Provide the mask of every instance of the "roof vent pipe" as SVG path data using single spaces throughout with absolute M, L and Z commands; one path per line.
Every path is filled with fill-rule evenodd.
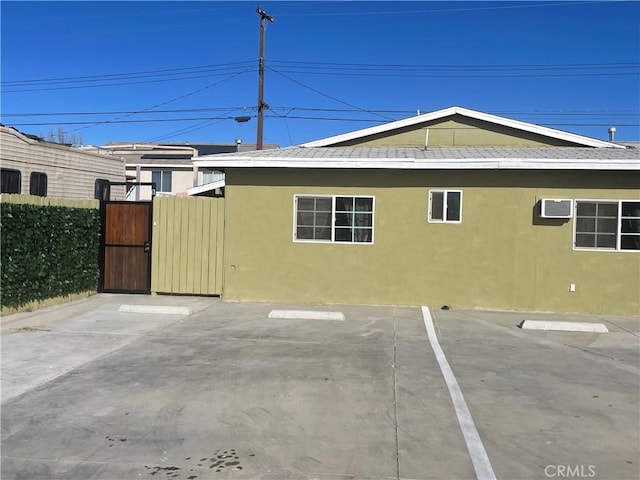
M 608 130 L 609 137 L 609 141 L 612 142 L 614 142 L 615 138 L 616 128 L 614 127 L 610 127 Z

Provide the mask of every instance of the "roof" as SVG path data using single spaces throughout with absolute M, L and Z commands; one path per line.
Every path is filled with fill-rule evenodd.
M 454 115 L 459 115 L 523 131 L 574 143 L 580 145 L 592 147 L 624 148 L 624 146 L 546 127 L 534 124 L 519 121 L 468 109 L 461 107 L 456 106 L 376 126 L 301 144 L 302 147 L 322 147 L 362 138 L 416 125 L 423 123 L 442 119 Z
M 112 154 L 122 156 L 125 160 L 126 166 L 130 168 L 140 165 L 146 168 L 193 168 L 192 160 L 195 156 L 212 155 L 227 153 L 237 153 L 239 144 L 219 143 L 145 143 L 111 142 L 99 148 Z M 256 144 L 240 144 L 240 151 L 252 151 L 256 149 Z M 263 149 L 276 149 L 279 145 L 273 144 L 266 144 Z
M 249 151 L 256 150 L 256 144 L 247 144 L 225 143 L 141 143 L 119 142 L 110 142 L 101 148 L 116 150 L 126 149 L 131 152 L 140 151 L 148 151 L 150 155 L 155 155 L 163 150 L 183 151 L 185 155 L 195 150 L 198 155 L 209 155 L 225 153 L 234 153 L 238 151 Z M 262 149 L 274 149 L 278 148 L 278 144 L 265 144 Z
M 233 153 L 237 152 L 239 147 L 239 151 L 252 151 L 256 150 L 256 143 L 248 144 L 242 143 L 238 146 L 236 143 L 230 144 L 202 143 L 191 143 L 189 145 L 196 149 L 199 155 L 207 155 L 227 153 Z M 262 149 L 277 149 L 279 145 L 275 144 L 264 144 Z M 180 144 L 167 144 L 170 145 L 182 145 Z
M 122 162 L 121 158 L 108 155 L 104 152 L 88 150 L 70 145 L 47 141 L 40 137 L 22 132 L 14 127 L 8 127 L 1 124 L 0 131 L 4 134 L 14 136 L 24 143 L 50 149 L 61 150 L 75 154 L 92 157 L 103 161 L 106 159 L 113 161 Z
M 394 169 L 555 169 L 598 170 L 640 170 L 640 149 L 630 148 L 546 147 L 433 147 L 428 149 L 412 147 L 307 147 L 300 146 L 279 149 L 236 153 L 194 158 L 194 164 L 199 167 L 224 168 L 244 168 L 259 167 L 282 168 L 369 168 Z

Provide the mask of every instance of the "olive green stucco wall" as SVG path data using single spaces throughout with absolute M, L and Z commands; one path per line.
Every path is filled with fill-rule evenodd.
M 224 299 L 258 301 L 450 306 L 464 308 L 504 309 L 640 315 L 640 252 L 573 251 L 573 221 L 539 219 L 536 213 L 536 202 L 543 197 L 590 199 L 640 199 L 637 174 L 625 172 L 451 171 L 331 170 L 276 169 L 228 169 L 226 175 L 225 277 L 223 295 Z M 301 243 L 293 241 L 293 194 L 375 195 L 374 244 L 345 244 Z M 427 222 L 428 189 L 463 189 L 462 224 L 436 224 Z M 576 293 L 569 292 L 570 283 L 576 284 Z
M 355 146 L 372 147 L 376 146 L 395 147 L 424 147 L 426 134 L 428 129 L 428 145 L 432 147 L 477 146 L 501 146 L 524 147 L 557 146 L 570 146 L 574 144 L 551 137 L 539 135 L 533 133 L 458 115 L 454 115 L 447 118 L 408 127 L 335 144 L 332 146 Z

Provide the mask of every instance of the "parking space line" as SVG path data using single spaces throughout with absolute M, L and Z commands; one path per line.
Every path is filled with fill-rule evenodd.
M 446 383 L 453 402 L 455 411 L 469 452 L 476 475 L 478 480 L 495 480 L 496 477 L 485 449 L 458 383 L 439 343 L 435 330 L 432 317 L 428 307 L 423 306 L 422 311 L 424 322 L 429 340 Z
M 312 311 L 290 310 L 272 310 L 268 315 L 268 319 L 293 319 L 316 320 L 325 320 L 344 321 L 346 316 L 342 312 L 328 311 Z

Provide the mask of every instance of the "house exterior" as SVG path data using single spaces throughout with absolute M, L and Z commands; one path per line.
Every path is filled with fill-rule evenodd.
M 196 195 L 213 196 L 220 195 L 220 181 L 224 179 L 222 172 L 212 169 L 204 168 L 200 170 L 193 167 L 192 158 L 201 155 L 213 155 L 223 153 L 239 152 L 255 150 L 255 144 L 249 144 L 235 143 L 231 144 L 219 143 L 136 143 L 110 142 L 99 149 L 113 155 L 125 158 L 127 180 L 149 183 L 155 182 L 157 195 L 183 196 Z M 143 186 L 129 189 L 127 200 L 150 200 L 152 196 L 151 186 Z M 265 145 L 265 149 L 277 148 L 277 145 Z M 206 188 L 209 184 L 214 184 L 212 188 Z M 191 191 L 195 187 L 201 187 Z
M 25 134 L 13 128 L 0 126 L 0 151 L 2 186 L 1 193 L 17 193 L 59 198 L 90 199 L 99 198 L 110 193 L 113 200 L 124 199 L 124 187 L 118 186 L 109 187 L 109 182 L 125 182 L 125 170 L 123 158 L 115 156 L 108 156 L 86 151 L 69 146 L 45 141 L 37 137 Z
M 283 149 L 199 157 L 193 162 L 200 168 L 216 169 L 225 172 L 225 240 L 223 297 L 228 300 L 342 304 L 424 305 L 466 308 L 640 315 L 640 150 L 629 147 L 457 107 L 453 107 L 387 124 Z

